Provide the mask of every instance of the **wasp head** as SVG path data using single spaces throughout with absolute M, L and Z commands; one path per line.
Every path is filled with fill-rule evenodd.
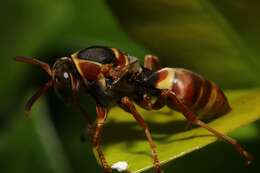
M 57 94 L 63 101 L 67 102 L 71 102 L 71 99 L 73 95 L 73 91 L 74 91 L 78 90 L 79 86 L 79 81 L 77 72 L 71 58 L 66 57 L 62 57 L 62 58 L 57 59 L 53 66 L 52 71 L 52 76 L 53 86 Z
M 46 92 L 50 87 L 54 87 L 55 90 L 58 96 L 64 100 L 66 102 L 70 102 L 73 95 L 78 89 L 79 87 L 79 80 L 77 72 L 75 68 L 71 59 L 67 57 L 64 57 L 57 59 L 52 68 L 46 63 L 43 62 L 33 58 L 27 57 L 17 56 L 14 60 L 38 66 L 45 71 L 49 75 L 51 79 L 42 86 L 28 101 L 25 108 L 27 112 L 30 112 L 32 106 L 38 98 Z

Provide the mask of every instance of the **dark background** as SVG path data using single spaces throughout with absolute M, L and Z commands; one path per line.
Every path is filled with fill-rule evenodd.
M 84 127 L 84 123 L 78 113 L 73 107 L 65 106 L 61 101 L 57 99 L 53 91 L 48 92 L 36 106 L 32 119 L 25 119 L 23 107 L 29 96 L 41 85 L 47 80 L 46 75 L 40 70 L 27 65 L 14 62 L 13 57 L 17 55 L 23 55 L 35 57 L 52 64 L 56 58 L 64 56 L 91 45 L 105 45 L 119 48 L 139 57 L 141 61 L 146 53 L 155 53 L 161 57 L 162 63 L 168 66 L 180 66 L 199 72 L 220 84 L 223 89 L 233 89 L 254 88 L 259 86 L 259 35 L 259 1 L 207 1 L 211 6 L 204 5 L 203 8 L 213 13 L 211 8 L 215 7 L 227 20 L 223 23 L 217 23 L 216 26 L 230 24 L 235 31 L 236 35 L 230 30 L 225 30 L 226 34 L 231 36 L 236 46 L 230 46 L 216 28 L 210 28 L 210 18 L 201 23 L 199 19 L 179 17 L 193 7 L 188 4 L 173 4 L 169 3 L 166 9 L 167 1 L 162 1 L 161 7 L 159 2 L 153 1 L 127 1 L 123 3 L 113 0 L 108 4 L 100 0 L 93 1 L 87 0 L 60 0 L 56 1 L 48 0 L 14 0 L 12 1 L 2 1 L 0 7 L 0 18 L 1 22 L 0 33 L 0 54 L 1 58 L 0 81 L 0 172 L 9 173 L 35 172 L 52 173 L 89 172 L 101 172 L 99 167 L 92 153 L 89 142 L 81 144 L 79 137 Z M 210 145 L 198 151 L 194 152 L 172 162 L 166 166 L 165 172 L 256 172 L 260 170 L 259 162 L 260 152 L 260 147 L 259 121 L 238 130 L 231 134 L 237 139 L 256 156 L 256 161 L 249 167 L 245 167 L 240 157 L 225 143 L 219 142 Z M 191 36 L 197 33 L 188 30 L 184 34 L 178 31 L 187 29 L 186 24 L 190 24 L 194 23 L 191 27 L 201 34 L 200 39 Z M 164 26 L 170 21 L 175 21 L 170 24 L 181 27 L 172 32 Z M 240 52 L 242 45 L 247 45 L 248 49 Z M 237 36 L 241 38 L 239 43 L 235 43 Z M 94 113 L 93 106 L 88 110 Z M 200 40 L 204 43 L 197 47 Z M 171 37 L 179 33 L 180 37 Z M 223 49 L 216 49 L 215 44 Z M 86 100 L 87 106 L 92 104 Z M 204 38 L 211 38 L 204 42 Z M 161 25 L 157 21 L 162 21 Z M 164 13 L 168 11 L 169 15 Z

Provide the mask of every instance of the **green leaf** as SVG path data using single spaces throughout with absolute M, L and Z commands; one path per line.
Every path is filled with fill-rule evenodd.
M 71 172 L 67 159 L 64 154 L 61 143 L 59 140 L 53 125 L 48 116 L 49 115 L 45 101 L 39 101 L 34 107 L 29 119 L 25 117 L 24 106 L 19 106 L 18 114 L 12 117 L 12 120 L 8 126 L 5 131 L 1 131 L 0 136 L 0 153 L 1 170 L 4 170 L 4 172 L 14 172 L 25 173 L 31 170 L 37 170 L 37 172 L 42 173 L 46 172 L 53 173 L 66 173 Z
M 69 165 L 69 163 L 65 155 L 61 141 L 60 141 L 54 125 L 50 119 L 51 118 L 47 115 L 50 115 L 45 102 L 41 101 L 38 102 L 40 103 L 37 103 L 32 111 L 32 115 L 31 113 L 33 124 L 34 130 L 37 134 L 38 140 L 39 140 L 41 144 L 40 145 L 43 154 L 46 159 L 47 164 L 50 168 L 52 172 L 57 173 L 68 173 L 71 171 Z
M 152 53 L 157 54 L 163 62 L 162 64 L 166 64 L 170 66 L 183 67 L 193 70 L 215 81 L 222 86 L 229 88 L 235 88 L 253 86 L 259 86 L 260 83 L 258 79 L 260 72 L 259 58 L 260 54 L 259 44 L 260 24 L 257 22 L 260 16 L 259 5 L 259 1 L 253 0 L 249 3 L 242 0 L 184 0 L 180 1 L 158 0 L 143 1 L 137 0 L 127 0 L 123 1 L 117 0 L 106 1 L 111 8 L 126 31 L 137 40 L 152 51 Z
M 170 162 L 175 159 L 193 151 L 201 148 L 218 140 L 211 133 L 201 128 L 196 128 L 186 131 L 187 122 L 180 113 L 173 112 L 173 111 L 166 108 L 159 111 L 146 111 L 142 109 L 139 109 L 140 112 L 147 121 L 150 127 L 154 139 L 157 145 L 157 149 L 160 160 L 163 164 Z M 151 151 L 143 133 L 131 116 L 118 108 L 113 108 L 109 115 L 107 126 L 104 132 L 104 139 L 102 143 L 104 143 L 104 151 L 110 164 L 113 164 L 119 161 L 127 161 L 130 167 L 130 171 L 135 172 L 141 172 L 152 167 L 152 161 L 150 155 Z M 209 123 L 210 126 L 226 134 L 238 128 L 255 121 L 260 118 L 260 89 L 256 90 L 251 90 L 229 91 L 226 92 L 231 104 L 233 110 L 229 113 Z

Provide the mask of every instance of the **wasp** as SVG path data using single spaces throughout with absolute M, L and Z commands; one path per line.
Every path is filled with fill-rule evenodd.
M 200 75 L 188 70 L 180 68 L 161 68 L 158 57 L 151 55 L 146 55 L 144 61 L 144 65 L 141 65 L 136 57 L 130 55 L 118 49 L 101 46 L 93 46 L 81 50 L 67 57 L 58 58 L 52 67 L 45 63 L 34 58 L 18 56 L 14 60 L 38 66 L 46 72 L 50 76 L 50 80 L 35 93 L 28 101 L 25 107 L 26 111 L 30 112 L 32 106 L 39 97 L 46 92 L 49 88 L 53 87 L 59 97 L 67 100 L 71 100 L 85 117 L 88 131 L 90 135 L 93 146 L 97 153 L 104 172 L 113 172 L 107 161 L 100 145 L 101 139 L 101 133 L 110 108 L 114 105 L 117 105 L 127 112 L 131 114 L 143 130 L 150 145 L 154 167 L 156 173 L 163 173 L 155 146 L 148 125 L 137 110 L 134 103 L 147 110 L 157 110 L 165 106 L 182 113 L 189 123 L 193 124 L 206 129 L 219 138 L 223 139 L 234 147 L 246 160 L 247 165 L 254 159 L 246 150 L 233 139 L 207 125 L 207 124 L 200 119 L 220 116 L 229 112 L 231 108 L 226 97 L 221 89 L 213 82 L 204 78 Z M 80 103 L 78 94 L 82 92 L 89 94 L 94 100 L 96 104 L 96 118 L 95 123 L 91 121 L 88 114 Z

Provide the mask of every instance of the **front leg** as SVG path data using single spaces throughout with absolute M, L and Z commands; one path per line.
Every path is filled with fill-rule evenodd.
M 145 134 L 150 145 L 150 147 L 152 151 L 152 157 L 154 161 L 155 171 L 157 173 L 163 173 L 163 170 L 162 172 L 160 164 L 156 150 L 156 146 L 154 142 L 153 141 L 149 128 L 147 124 L 139 113 L 136 109 L 134 105 L 130 100 L 128 97 L 123 97 L 119 103 L 119 106 L 123 108 L 126 111 L 132 114 L 140 126 L 144 129 L 145 133 Z
M 93 146 L 97 153 L 99 158 L 99 160 L 104 171 L 104 172 L 108 173 L 112 173 L 112 169 L 111 168 L 108 164 L 105 158 L 105 156 L 103 152 L 100 144 L 101 138 L 101 133 L 103 129 L 105 121 L 106 118 L 108 113 L 108 109 L 97 104 L 96 109 L 97 116 L 95 128 L 93 133 L 92 140 Z
M 72 80 L 72 91 L 73 101 L 81 113 L 84 117 L 86 121 L 87 126 L 86 129 L 86 133 L 87 131 L 91 139 L 93 146 L 97 153 L 99 158 L 99 160 L 104 171 L 104 172 L 108 173 L 112 173 L 112 170 L 108 164 L 106 160 L 103 152 L 100 145 L 100 140 L 101 134 L 108 111 L 107 108 L 103 107 L 99 105 L 96 106 L 96 111 L 97 115 L 96 124 L 93 128 L 92 123 L 88 114 L 81 105 L 80 106 L 79 99 L 77 93 L 78 89 L 78 85 L 76 81 L 74 80 Z M 84 141 L 84 137 L 86 136 L 82 136 Z

